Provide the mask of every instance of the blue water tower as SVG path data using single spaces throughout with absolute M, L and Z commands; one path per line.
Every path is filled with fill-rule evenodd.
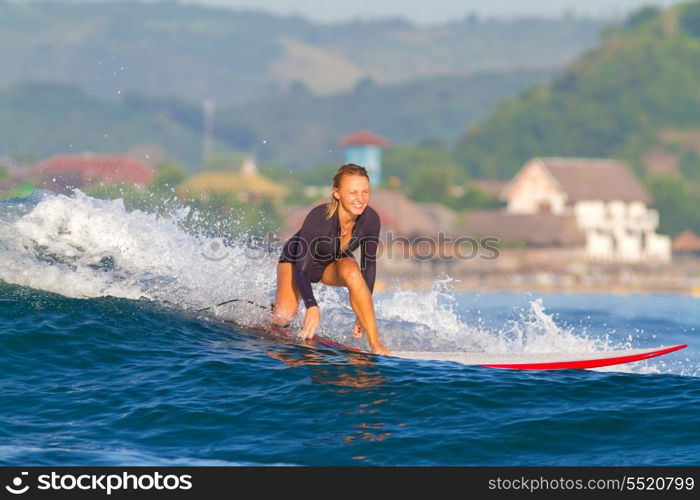
M 340 139 L 339 143 L 344 149 L 344 162 L 357 164 L 366 168 L 370 178 L 370 183 L 372 187 L 378 187 L 381 181 L 381 160 L 382 150 L 390 143 L 387 139 L 376 134 L 368 130 L 359 130 Z

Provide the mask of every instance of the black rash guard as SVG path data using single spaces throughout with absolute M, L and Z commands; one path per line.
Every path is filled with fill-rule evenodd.
M 376 258 L 380 227 L 380 219 L 376 211 L 369 206 L 357 217 L 352 233 L 345 250 L 341 250 L 340 222 L 337 209 L 331 218 L 326 218 L 327 204 L 322 204 L 312 209 L 306 217 L 300 230 L 285 243 L 279 262 L 293 262 L 293 276 L 307 309 L 317 304 L 312 291 L 311 283 L 319 282 L 326 267 L 331 263 L 345 257 L 353 258 L 351 252 L 361 246 L 360 268 L 369 290 L 373 293 L 376 271 Z

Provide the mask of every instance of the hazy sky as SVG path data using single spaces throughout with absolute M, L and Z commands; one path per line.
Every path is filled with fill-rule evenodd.
M 476 13 L 483 17 L 507 17 L 531 15 L 557 17 L 566 12 L 609 19 L 622 17 L 631 11 L 646 5 L 655 5 L 663 7 L 682 2 L 684 0 L 31 0 L 38 1 L 134 2 L 156 2 L 160 1 L 186 3 L 193 3 L 223 7 L 255 9 L 282 14 L 300 14 L 307 18 L 318 21 L 343 21 L 358 18 L 394 17 L 400 16 L 419 24 L 430 24 L 459 19 L 470 13 Z M 12 2 L 24 2 L 29 0 L 8 0 Z
M 338 21 L 360 17 L 365 18 L 395 16 L 402 16 L 421 24 L 439 22 L 462 17 L 468 13 L 475 12 L 484 16 L 495 16 L 534 15 L 557 16 L 566 11 L 606 18 L 620 16 L 644 5 L 668 6 L 679 2 L 677 0 L 433 0 L 181 0 L 193 3 L 198 3 L 222 6 L 255 8 L 285 14 L 299 13 L 311 19 L 325 21 Z

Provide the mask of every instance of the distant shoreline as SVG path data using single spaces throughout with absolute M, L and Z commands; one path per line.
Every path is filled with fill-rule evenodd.
M 449 279 L 449 288 L 457 292 L 490 293 L 510 293 L 521 294 L 530 293 L 568 295 L 614 295 L 618 296 L 639 295 L 678 295 L 695 297 L 700 299 L 700 284 L 687 286 L 670 284 L 644 285 L 603 284 L 595 285 L 570 284 L 562 285 L 538 283 L 506 283 L 501 280 L 486 281 L 478 281 L 470 278 L 462 279 L 458 277 L 446 276 L 431 278 L 427 277 L 391 276 L 377 281 L 376 289 L 380 292 L 411 291 L 424 291 L 432 289 L 435 282 L 444 279 Z

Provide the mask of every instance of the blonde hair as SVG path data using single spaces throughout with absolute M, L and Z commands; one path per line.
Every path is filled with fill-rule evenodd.
M 347 175 L 358 175 L 366 177 L 369 181 L 369 177 L 366 169 L 359 165 L 349 163 L 341 166 L 337 171 L 333 178 L 332 187 L 338 190 L 342 178 Z M 330 218 L 338 211 L 339 201 L 334 197 L 332 191 L 329 203 L 327 203 L 326 215 L 326 219 Z

